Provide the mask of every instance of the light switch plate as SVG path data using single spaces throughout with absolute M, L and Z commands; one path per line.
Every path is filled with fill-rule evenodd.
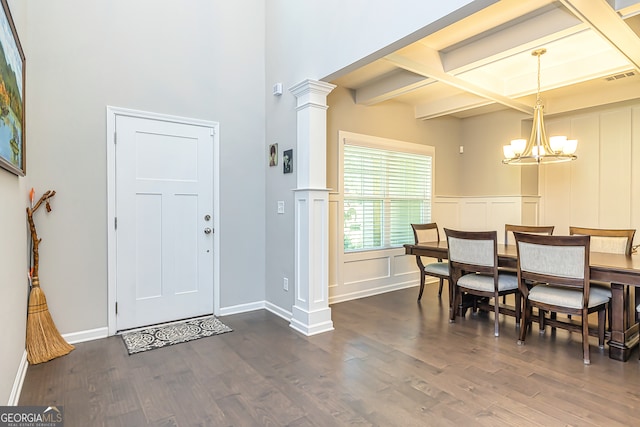
M 277 213 L 279 214 L 283 214 L 284 212 L 285 207 L 284 206 L 284 201 L 278 201 L 277 204 Z

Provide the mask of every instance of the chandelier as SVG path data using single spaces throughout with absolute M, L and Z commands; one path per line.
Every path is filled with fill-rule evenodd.
M 533 122 L 531 134 L 528 141 L 524 139 L 518 139 L 512 140 L 510 145 L 503 146 L 504 157 L 506 157 L 501 161 L 505 164 L 528 165 L 532 164 L 565 162 L 577 159 L 575 153 L 577 146 L 577 140 L 570 140 L 565 136 L 555 136 L 547 137 L 544 124 L 543 113 L 543 106 L 540 97 L 540 58 L 547 50 L 543 48 L 532 52 L 532 55 L 537 57 L 538 68 L 537 71 L 537 91 L 536 104 L 534 108 Z

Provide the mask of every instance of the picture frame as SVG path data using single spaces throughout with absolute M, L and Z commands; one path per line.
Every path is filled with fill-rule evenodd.
M 282 156 L 283 160 L 283 173 L 285 174 L 294 172 L 293 171 L 293 149 L 289 149 L 284 151 Z
M 0 167 L 19 176 L 25 176 L 26 172 L 25 127 L 25 58 L 11 14 L 7 0 L 0 0 L 3 9 L 0 15 L 0 150 Z
M 275 143 L 274 144 L 270 144 L 268 148 L 268 153 L 269 165 L 270 167 L 277 166 L 278 162 L 278 145 L 279 144 Z

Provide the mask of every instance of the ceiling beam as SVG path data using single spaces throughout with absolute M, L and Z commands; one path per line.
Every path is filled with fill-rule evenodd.
M 394 72 L 389 73 L 384 77 L 356 89 L 355 94 L 355 103 L 363 105 L 373 105 L 382 102 L 432 83 L 432 80 L 403 69 L 400 69 Z
M 487 89 L 473 84 L 456 77 L 445 72 L 438 52 L 421 44 L 418 48 L 414 47 L 409 51 L 402 50 L 397 53 L 388 54 L 385 58 L 396 66 L 412 72 L 418 74 L 437 80 L 448 85 L 484 98 L 501 104 L 513 109 L 524 112 L 529 114 L 533 114 L 533 107 L 529 106 Z M 419 57 L 419 61 L 414 59 Z
M 435 101 L 426 103 L 421 103 L 415 107 L 415 119 L 426 120 L 453 114 L 493 104 L 494 102 L 468 93 L 459 94 Z
M 518 53 L 531 51 L 547 43 L 580 31 L 584 26 L 580 20 L 563 8 L 555 7 L 545 7 L 543 13 L 538 12 L 529 14 L 518 19 L 516 25 L 512 22 L 467 40 L 463 43 L 446 48 L 441 51 L 443 66 L 447 72 L 457 74 L 503 59 Z
M 640 72 L 640 39 L 609 4 L 606 0 L 560 0 L 560 2 L 576 16 L 602 37 L 609 42 L 609 44 L 627 58 L 634 66 Z

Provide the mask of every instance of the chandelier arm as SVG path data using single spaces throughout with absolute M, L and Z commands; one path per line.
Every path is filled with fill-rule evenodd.
M 541 87 L 541 57 L 546 51 L 545 47 L 532 52 L 532 55 L 537 57 L 537 81 L 536 104 L 534 108 L 534 113 L 531 134 L 524 148 L 516 149 L 515 142 L 520 140 L 513 140 L 511 146 L 504 146 L 505 159 L 501 162 L 505 164 L 529 164 L 552 163 L 571 161 L 577 159 L 576 155 L 565 148 L 555 140 L 553 150 L 545 129 L 543 112 L 544 108 L 540 97 Z M 577 144 L 576 140 L 572 141 Z M 575 152 L 575 144 L 573 149 Z

